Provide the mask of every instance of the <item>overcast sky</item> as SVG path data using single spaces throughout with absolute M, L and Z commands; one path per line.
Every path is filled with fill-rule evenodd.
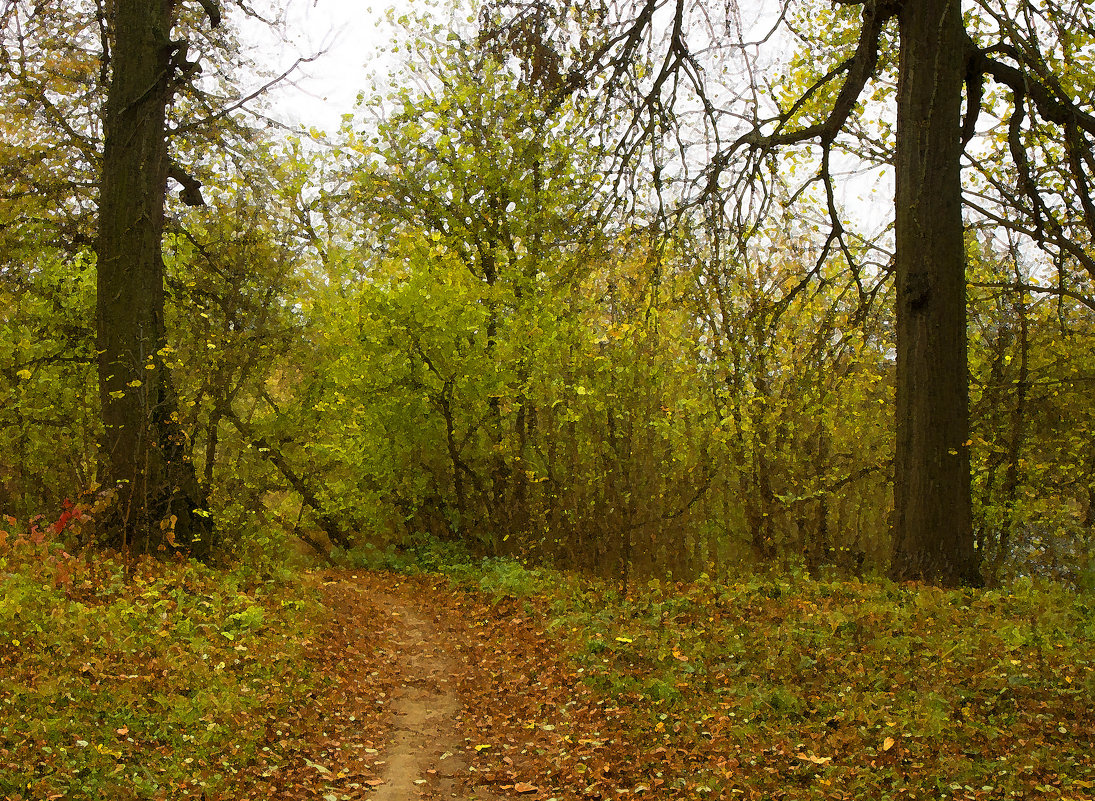
M 335 132 L 341 124 L 343 115 L 354 111 L 358 93 L 369 93 L 373 75 L 384 77 L 398 57 L 384 51 L 391 46 L 396 29 L 385 20 L 391 6 L 423 12 L 438 8 L 435 0 L 311 0 L 268 0 L 287 13 L 287 43 L 267 43 L 256 47 L 264 62 L 275 51 L 274 62 L 283 70 L 298 57 L 323 52 L 315 61 L 301 65 L 294 80 L 274 91 L 269 98 L 276 118 L 294 127 L 302 125 Z M 888 220 L 892 187 L 889 177 L 875 172 L 846 181 L 840 193 L 845 201 L 860 210 L 858 216 L 869 218 L 868 229 L 879 227 Z M 441 0 L 440 5 L 451 5 L 451 0 Z
M 333 131 L 340 125 L 342 115 L 353 110 L 358 93 L 368 89 L 371 75 L 379 65 L 382 69 L 387 60 L 381 51 L 390 44 L 392 30 L 383 20 L 392 0 L 379 0 L 375 5 L 359 0 L 290 0 L 287 9 L 287 32 L 290 44 L 278 46 L 278 63 L 287 67 L 298 56 L 305 56 L 324 51 L 315 61 L 301 65 L 292 84 L 278 89 L 272 96 L 276 116 L 288 124 L 313 126 Z

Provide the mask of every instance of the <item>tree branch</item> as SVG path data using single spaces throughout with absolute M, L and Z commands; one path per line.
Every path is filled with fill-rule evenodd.
M 219 26 L 222 20 L 220 8 L 216 0 L 197 0 L 205 12 L 210 22 L 211 27 L 215 28 Z
M 967 284 L 972 287 L 984 288 L 1003 289 L 1019 292 L 1037 293 L 1072 299 L 1091 310 L 1095 312 L 1095 300 L 1067 287 L 1049 287 L 1015 281 L 1015 282 L 971 282 Z
M 972 50 L 971 69 L 991 77 L 997 82 L 1010 88 L 1015 96 L 1029 99 L 1033 102 L 1038 112 L 1045 120 L 1064 126 L 1072 125 L 1095 137 L 1095 116 L 1084 111 L 1068 98 L 1061 98 L 1050 88 L 1027 72 L 989 57 L 993 53 L 1003 53 L 1024 64 L 1021 54 L 1009 45 L 1000 44 L 988 49 L 978 49 L 970 39 Z
M 877 0 L 863 4 L 862 28 L 855 52 L 852 57 L 831 71 L 806 91 L 790 110 L 781 114 L 775 132 L 765 135 L 759 127 L 739 137 L 729 149 L 731 153 L 743 147 L 756 150 L 769 150 L 818 138 L 825 148 L 834 140 L 847 121 L 867 83 L 874 73 L 877 66 L 880 36 L 885 24 L 897 13 L 900 3 L 893 0 Z M 848 74 L 829 114 L 825 120 L 798 130 L 785 132 L 781 130 L 794 116 L 807 98 L 844 71 Z
M 168 132 L 169 136 L 184 134 L 223 118 L 242 107 L 252 100 L 260 96 L 292 74 L 302 64 L 309 63 L 314 60 L 317 56 L 297 58 L 290 67 L 277 76 L 245 96 L 215 113 L 194 122 L 172 128 Z
M 301 497 L 305 504 L 313 509 L 317 521 L 333 542 L 343 548 L 348 549 L 352 543 L 351 535 L 345 529 L 342 524 L 324 511 L 322 503 L 303 477 L 296 472 L 284 457 L 280 450 L 276 448 L 264 437 L 258 434 L 230 408 L 224 409 L 225 417 L 245 439 L 272 463 Z
M 191 176 L 176 163 L 172 161 L 169 167 L 168 177 L 181 185 L 180 198 L 186 206 L 195 207 L 206 205 L 201 192 L 202 183 Z

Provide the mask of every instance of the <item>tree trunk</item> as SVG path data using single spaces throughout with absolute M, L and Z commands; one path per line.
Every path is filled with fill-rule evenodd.
M 1010 551 L 1012 535 L 1015 529 L 1021 482 L 1022 454 L 1027 434 L 1027 403 L 1030 384 L 1030 372 L 1029 357 L 1030 335 L 1025 291 L 1017 291 L 1013 299 L 1013 309 L 1018 319 L 1019 329 L 1019 369 L 1014 385 L 1013 405 L 1010 414 L 1007 451 L 1007 468 L 1001 494 L 1004 508 L 995 555 L 989 566 L 989 577 L 995 584 L 999 583 L 1001 571 Z M 1020 281 L 1019 270 L 1016 265 L 1016 281 Z
M 970 486 L 968 383 L 965 295 L 965 264 L 960 165 L 960 110 L 966 61 L 965 39 L 960 0 L 918 0 L 903 3 L 899 14 L 900 54 L 895 165 L 896 187 L 897 370 L 894 543 L 890 574 L 894 580 L 922 580 L 949 586 L 980 583 L 979 559 L 973 539 Z
M 210 545 L 205 502 L 179 426 L 175 391 L 161 354 L 165 341 L 162 241 L 166 187 L 169 169 L 165 118 L 177 66 L 184 66 L 178 45 L 170 41 L 175 3 L 170 0 L 115 0 L 110 21 L 113 33 L 110 80 L 104 120 L 105 141 L 100 189 L 97 276 L 97 325 L 100 396 L 105 431 L 102 455 L 105 483 L 117 487 L 113 511 L 103 522 L 104 543 L 138 552 L 153 552 L 174 544 L 204 556 Z

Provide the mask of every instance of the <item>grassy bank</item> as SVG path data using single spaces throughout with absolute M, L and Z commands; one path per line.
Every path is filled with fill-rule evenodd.
M 487 562 L 477 568 L 461 565 L 447 571 L 461 584 L 492 596 L 507 612 L 534 613 L 543 627 L 561 642 L 578 676 L 625 712 L 630 735 L 640 752 L 624 770 L 619 789 L 656 796 L 743 798 L 1089 799 L 1095 795 L 1095 598 L 1027 582 L 996 591 L 951 591 L 879 581 L 815 581 L 803 576 L 747 577 L 737 581 L 666 585 L 657 582 L 628 590 L 501 562 Z
M 215 571 L 194 563 L 144 560 L 129 564 L 96 555 L 75 559 L 39 533 L 21 535 L 0 523 L 0 797 L 14 799 L 115 799 L 200 797 L 255 760 L 263 745 L 266 725 L 308 687 L 308 662 L 299 659 L 311 601 L 291 584 L 273 584 L 236 572 Z

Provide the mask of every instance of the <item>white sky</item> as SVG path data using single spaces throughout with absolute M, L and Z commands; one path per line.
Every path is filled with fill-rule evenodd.
M 275 90 L 269 99 L 274 108 L 274 115 L 284 122 L 294 126 L 302 125 L 335 131 L 341 123 L 342 115 L 353 111 L 358 93 L 369 90 L 371 75 L 381 73 L 391 56 L 381 53 L 390 43 L 393 30 L 385 21 L 386 10 L 391 4 L 391 0 L 378 0 L 375 4 L 359 0 L 288 0 L 286 7 L 288 44 L 278 47 L 277 63 L 284 69 L 297 57 L 325 51 L 318 59 L 299 68 L 292 83 Z

